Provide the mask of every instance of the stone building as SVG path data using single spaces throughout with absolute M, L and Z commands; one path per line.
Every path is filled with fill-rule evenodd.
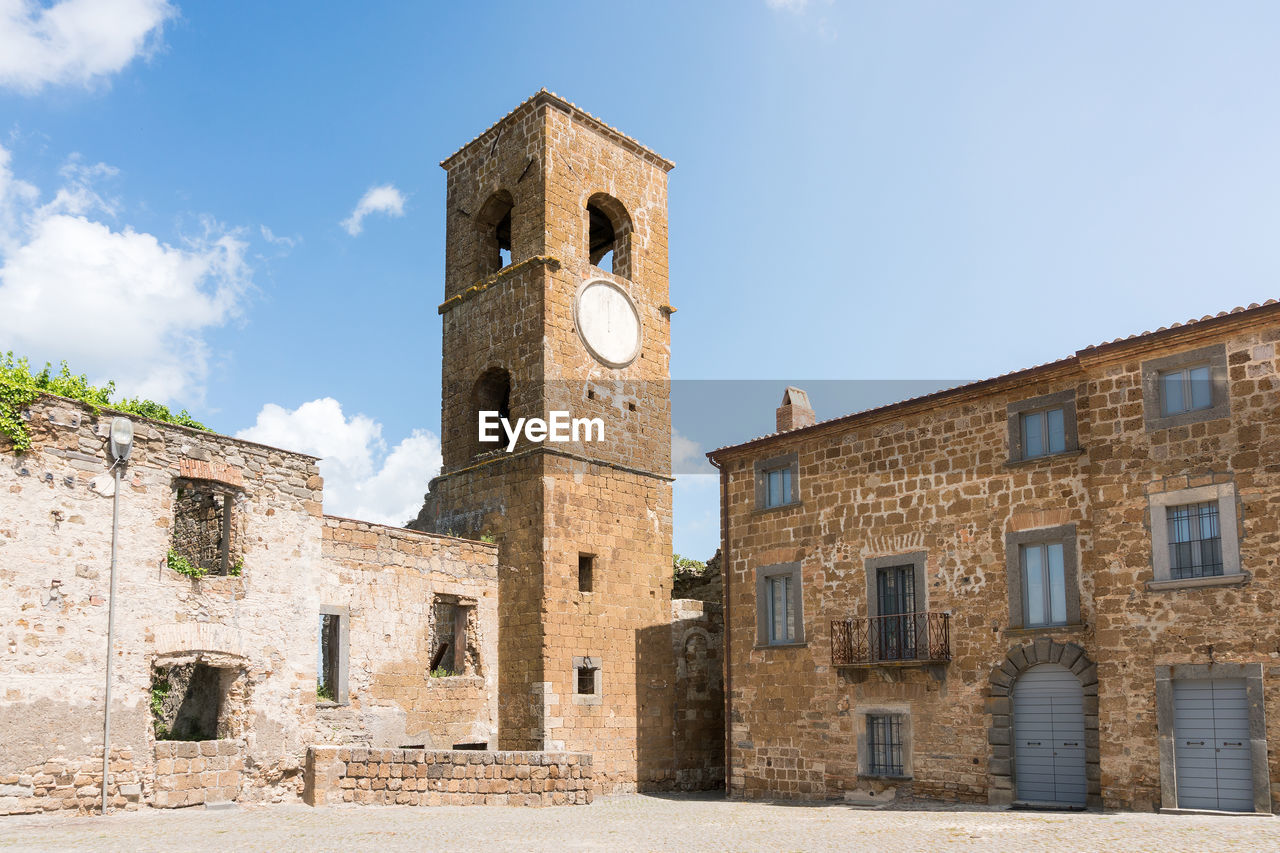
M 719 670 L 716 607 L 672 606 L 671 434 L 669 396 L 670 321 L 667 246 L 667 174 L 674 164 L 559 97 L 542 90 L 440 164 L 447 172 L 447 229 L 442 382 L 443 466 L 413 527 L 497 539 L 500 558 L 500 745 L 510 749 L 566 749 L 593 753 L 597 783 L 605 791 L 718 784 L 719 762 L 703 769 L 707 738 L 721 739 L 719 692 L 680 683 L 671 658 L 692 655 L 706 674 Z M 484 410 L 515 418 L 547 418 L 556 410 L 601 421 L 602 434 L 561 442 L 521 440 L 512 448 L 479 440 L 478 421 Z
M 672 600 L 671 510 L 666 175 L 672 164 L 573 105 L 543 90 L 443 163 L 448 174 L 442 426 L 444 465 L 412 530 L 323 515 L 321 481 L 314 457 L 133 417 L 137 438 L 121 495 L 113 668 L 110 796 L 115 804 L 162 806 L 303 798 L 310 803 L 587 803 L 595 791 L 717 787 L 723 780 L 722 623 L 716 603 Z M 106 443 L 111 414 L 50 395 L 24 412 L 33 446 L 22 453 L 0 438 L 0 626 L 9 651 L 1 656 L 0 813 L 97 807 L 102 776 L 103 698 L 113 483 Z M 601 432 L 547 445 L 523 439 L 511 451 L 478 440 L 477 412 L 547 418 L 557 410 L 600 422 Z
M 722 476 L 728 787 L 731 795 L 880 802 L 905 794 L 1001 803 L 1269 812 L 1280 789 L 1280 622 L 1280 303 L 1270 302 L 1084 349 L 1063 360 L 817 424 L 802 395 L 789 393 L 778 413 L 778 433 L 710 453 Z
M 110 791 L 113 802 L 176 806 L 225 801 L 273 801 L 299 796 L 307 747 L 328 742 L 373 747 L 488 745 L 497 728 L 497 557 L 496 546 L 321 515 L 322 484 L 313 458 L 227 437 L 134 418 L 135 442 L 120 498 L 113 674 Z M 0 628 L 8 648 L 0 659 L 5 691 L 0 706 L 0 812 L 98 807 L 102 772 L 103 700 L 114 485 L 105 443 L 111 415 L 62 398 L 44 397 L 26 412 L 33 447 L 22 455 L 0 446 Z M 431 678 L 433 656 L 450 658 Z

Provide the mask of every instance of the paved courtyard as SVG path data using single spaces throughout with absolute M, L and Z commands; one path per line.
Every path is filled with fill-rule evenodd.
M 620 796 L 601 798 L 592 806 L 539 809 L 466 807 L 350 807 L 315 810 L 299 805 L 240 808 L 232 811 L 156 810 L 116 814 L 107 819 L 40 816 L 0 818 L 0 850 L 117 850 L 121 851 L 218 850 L 273 851 L 296 850 L 387 851 L 402 850 L 642 851 L 662 850 L 749 851 L 1056 851 L 1157 851 L 1161 853 L 1280 850 L 1280 818 L 1173 816 L 1146 814 L 1075 814 L 1018 812 L 982 807 L 917 806 L 906 809 L 868 811 L 845 806 L 731 802 L 711 797 Z

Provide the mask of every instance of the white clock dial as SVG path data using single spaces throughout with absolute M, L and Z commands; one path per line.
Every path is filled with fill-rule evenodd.
M 619 368 L 629 365 L 638 355 L 641 343 L 641 325 L 637 311 L 629 296 L 614 283 L 602 280 L 587 281 L 579 288 L 574 307 L 577 330 L 585 345 L 597 360 L 610 367 Z

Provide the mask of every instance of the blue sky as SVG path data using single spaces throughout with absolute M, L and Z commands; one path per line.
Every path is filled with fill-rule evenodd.
M 1095 342 L 1277 296 L 1280 209 L 1279 6 L 1272 3 L 862 3 L 816 0 L 622 4 L 580 3 L 361 4 L 74 1 L 0 5 L 0 348 L 58 361 L 187 408 L 215 428 L 327 455 L 328 510 L 395 521 L 418 500 L 437 463 L 444 187 L 439 161 L 542 86 L 559 93 L 676 161 L 670 188 L 674 376 L 679 379 L 733 379 L 804 380 L 979 378 L 1060 357 Z M 703 557 L 715 549 L 715 487 L 689 479 L 678 488 L 676 550 Z M 751 423 L 725 423 L 722 444 L 770 430 L 772 403 Z M 362 197 L 380 186 L 357 235 L 346 226 Z M 841 413 L 815 398 L 820 417 Z

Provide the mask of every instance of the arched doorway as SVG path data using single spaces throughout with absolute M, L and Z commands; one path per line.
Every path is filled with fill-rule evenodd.
M 1017 801 L 1084 807 L 1087 795 L 1084 708 L 1082 684 L 1070 670 L 1056 663 L 1043 663 L 1035 666 L 1020 674 L 1013 687 L 1013 718 L 1014 778 Z
M 1068 805 L 1101 806 L 1100 785 L 1097 667 L 1079 644 L 1040 637 L 1036 642 L 1012 646 L 1001 664 L 992 670 L 988 679 L 987 708 L 990 718 L 988 737 L 990 748 L 988 786 L 988 802 L 994 805 L 1007 805 L 1017 800 L 1027 799 L 1019 782 L 1015 697 L 1018 684 L 1022 682 L 1024 703 L 1035 695 L 1037 680 L 1058 679 L 1063 693 L 1070 691 L 1076 697 L 1083 722 L 1083 741 L 1085 789 L 1083 798 L 1076 796 Z M 1037 675 L 1025 682 L 1023 677 L 1046 664 L 1056 666 L 1057 676 Z M 1065 670 L 1078 684 L 1072 690 L 1060 673 Z M 1027 734 L 1032 718 L 1026 717 L 1023 724 L 1023 734 Z M 1063 749 L 1071 749 L 1065 744 L 1077 738 L 1063 736 Z M 1044 739 L 1031 737 L 1026 740 Z

